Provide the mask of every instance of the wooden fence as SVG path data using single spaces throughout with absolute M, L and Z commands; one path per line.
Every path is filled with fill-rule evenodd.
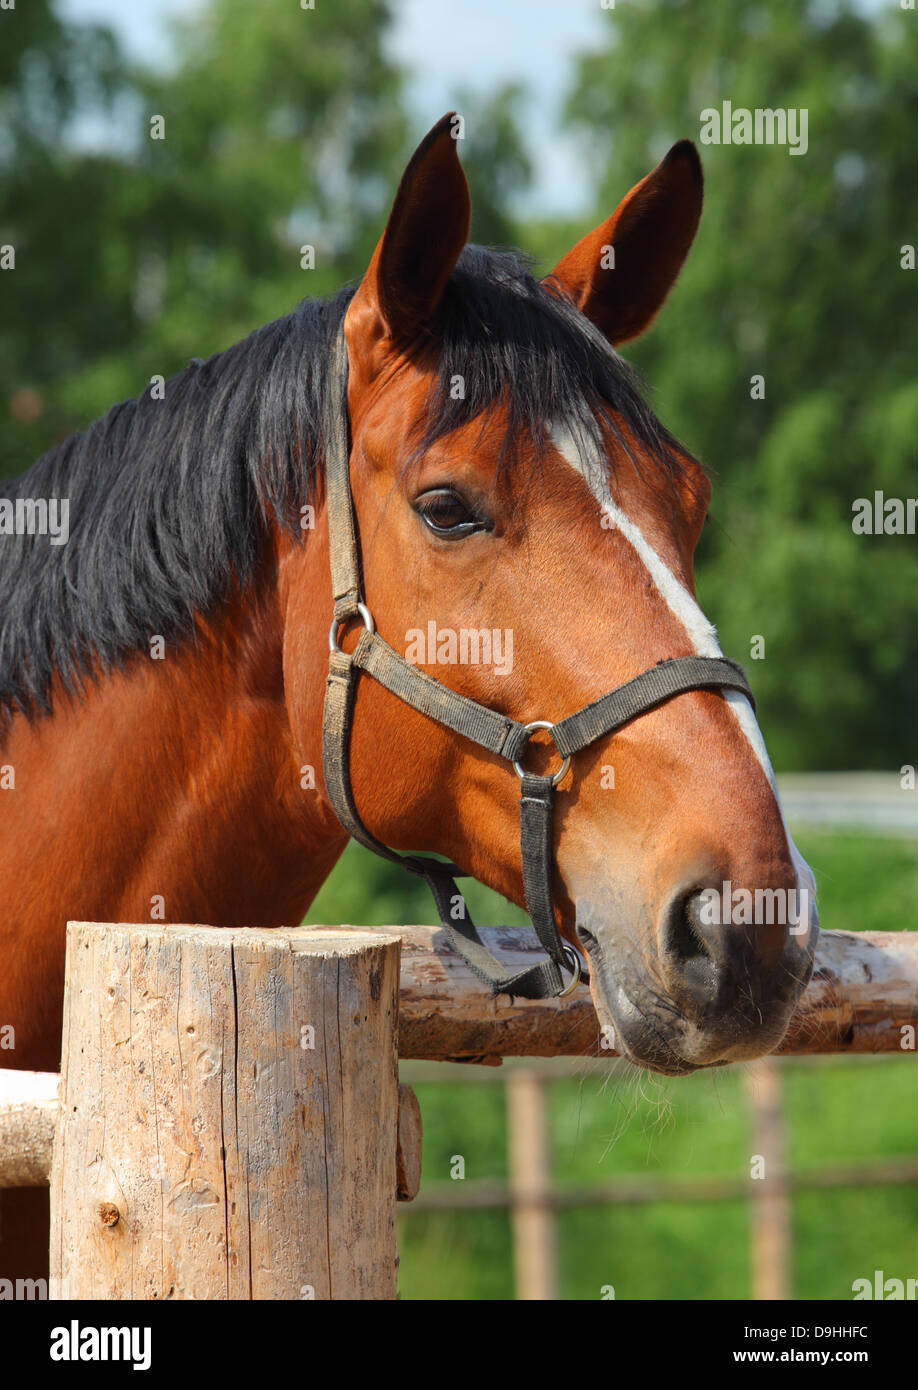
M 233 930 L 202 927 L 72 923 L 69 927 L 60 1101 L 45 1079 L 30 1096 L 0 1106 L 0 1187 L 51 1187 L 51 1296 L 62 1298 L 393 1298 L 396 1290 L 395 1202 L 418 1191 L 421 1120 L 411 1091 L 398 1087 L 398 1057 L 499 1063 L 504 1056 L 606 1056 L 587 989 L 560 1001 L 493 1000 L 434 928 Z M 913 1047 L 918 1020 L 918 935 L 822 933 L 815 971 L 781 1051 L 787 1054 L 893 1052 Z M 510 964 L 526 965 L 536 949 L 523 929 L 491 929 L 485 937 Z M 513 1179 L 520 1191 L 542 1190 L 547 1156 L 537 1148 L 520 1155 Z M 545 1224 L 532 1220 L 517 1229 L 521 1258 L 535 1262 L 545 1255 Z M 532 1089 L 519 1089 L 514 1102 L 524 1119 L 540 1101 Z

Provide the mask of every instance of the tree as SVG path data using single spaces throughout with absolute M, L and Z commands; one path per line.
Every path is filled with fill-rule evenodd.
M 121 313 L 124 298 L 107 294 L 105 240 L 99 220 L 116 192 L 118 169 L 114 159 L 75 152 L 66 137 L 77 115 L 109 110 L 124 90 L 127 76 L 111 33 L 99 25 L 68 25 L 57 19 L 48 0 L 31 3 L 0 11 L 0 246 L 9 248 L 0 259 L 0 357 L 0 475 L 22 471 L 38 451 L 66 432 L 65 419 L 47 387 L 88 355 L 104 350 L 109 319 Z
M 15 271 L 0 273 L 0 371 L 5 398 L 0 416 L 0 476 L 23 472 L 41 451 L 106 411 L 117 400 L 143 391 L 153 374 L 170 375 L 189 359 L 223 349 L 259 325 L 290 310 L 301 298 L 327 293 L 362 273 L 380 233 L 408 141 L 398 73 L 389 66 L 382 48 L 392 9 L 387 0 L 341 0 L 309 10 L 281 0 L 214 0 L 179 32 L 179 63 L 164 74 L 128 67 L 110 35 L 94 26 L 63 25 L 43 1 L 1 12 L 0 111 L 3 117 L 0 243 L 16 246 Z M 93 109 L 110 112 L 112 139 L 105 153 L 86 154 L 68 137 L 71 121 Z
M 466 138 L 459 150 L 469 185 L 472 207 L 471 240 L 481 245 L 506 247 L 514 245 L 519 237 L 519 230 L 509 208 L 513 195 L 524 191 L 531 180 L 532 166 L 522 135 L 522 110 L 526 91 L 520 83 L 512 83 L 501 88 L 484 100 L 462 89 L 457 96 L 457 108 L 465 120 Z

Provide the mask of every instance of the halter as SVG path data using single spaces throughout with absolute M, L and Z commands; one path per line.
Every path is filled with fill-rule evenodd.
M 358 544 L 349 473 L 348 361 L 342 326 L 333 346 L 326 412 L 326 483 L 334 615 L 329 636 L 330 655 L 323 716 L 323 768 L 327 793 L 340 823 L 360 844 L 427 881 L 451 945 L 493 993 L 538 999 L 567 994 L 584 978 L 579 955 L 560 937 L 555 921 L 552 886 L 554 789 L 565 777 L 574 754 L 675 695 L 697 689 L 735 689 L 753 698 L 741 667 L 727 659 L 696 656 L 667 659 L 558 722 L 537 719 L 524 725 L 441 684 L 399 655 L 376 633 L 373 619 L 362 598 Z M 419 855 L 404 855 L 383 844 L 363 825 L 355 806 L 349 771 L 349 748 L 359 672 L 367 674 L 409 706 L 507 761 L 520 779 L 520 834 L 524 893 L 532 925 L 549 959 L 516 974 L 508 973 L 483 945 L 454 880 L 469 875 L 455 864 Z M 548 731 L 563 762 L 556 772 L 545 776 L 527 772 L 521 763 L 528 740 L 537 728 Z M 353 653 L 347 653 L 338 645 L 342 627 L 359 617 L 364 627 Z M 565 987 L 561 967 L 573 971 L 571 983 Z M 453 918 L 457 903 L 462 917 Z

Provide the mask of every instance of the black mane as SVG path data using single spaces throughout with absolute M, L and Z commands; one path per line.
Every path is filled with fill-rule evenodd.
M 71 691 L 92 668 L 110 670 L 147 645 L 154 633 L 176 642 L 192 634 L 196 615 L 211 613 L 226 597 L 233 582 L 247 586 L 259 562 L 267 527 L 274 521 L 296 532 L 323 456 L 323 410 L 328 376 L 329 348 L 354 291 L 348 288 L 327 301 L 309 301 L 206 362 L 194 362 L 166 384 L 163 400 L 150 388 L 139 398 L 118 404 L 102 419 L 40 458 L 24 477 L 0 482 L 0 498 L 69 498 L 69 543 L 53 548 L 45 535 L 0 535 L 0 714 L 21 710 L 29 716 L 48 708 L 55 676 Z M 505 455 L 523 433 L 543 444 L 553 421 L 577 420 L 591 429 L 613 409 L 665 474 L 679 468 L 674 442 L 643 400 L 631 370 L 568 302 L 540 287 L 516 255 L 468 246 L 449 282 L 436 332 L 437 381 L 414 443 L 422 449 L 501 401 L 508 407 Z M 465 380 L 464 400 L 449 389 L 457 374 Z

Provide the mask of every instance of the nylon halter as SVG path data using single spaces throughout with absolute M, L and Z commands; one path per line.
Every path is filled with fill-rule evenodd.
M 560 937 L 555 920 L 552 885 L 554 790 L 566 774 L 574 754 L 677 694 L 698 689 L 735 689 L 752 698 L 742 668 L 726 658 L 695 656 L 665 660 L 556 723 L 540 719 L 524 724 L 451 690 L 403 658 L 379 636 L 362 596 L 358 542 L 349 475 L 349 420 L 347 404 L 347 355 L 342 326 L 333 345 L 325 415 L 326 483 L 334 615 L 329 637 L 330 655 L 323 716 L 323 768 L 327 793 L 342 827 L 364 846 L 427 881 L 451 945 L 492 992 L 527 998 L 544 998 L 569 993 L 584 976 L 579 955 Z M 516 974 L 506 971 L 482 942 L 453 880 L 469 875 L 454 864 L 419 855 L 404 855 L 383 844 L 363 825 L 355 805 L 349 772 L 349 750 L 357 683 L 363 671 L 406 704 L 508 762 L 520 778 L 520 834 L 524 893 L 532 925 L 549 959 Z M 537 728 L 549 731 L 563 763 L 554 774 L 542 776 L 524 770 L 521 761 L 528 740 Z M 365 626 L 352 654 L 339 646 L 341 628 L 358 616 Z M 564 986 L 561 968 L 574 972 L 570 985 Z

